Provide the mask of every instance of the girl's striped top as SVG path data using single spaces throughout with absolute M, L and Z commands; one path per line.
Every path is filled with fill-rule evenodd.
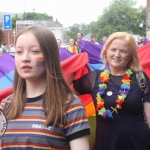
M 54 128 L 52 125 L 46 126 L 44 126 L 46 119 L 42 105 L 42 96 L 37 96 L 39 97 L 32 98 L 28 98 L 27 101 L 26 105 L 20 117 L 14 120 L 8 121 L 8 124 L 7 129 L 4 135 L 2 136 L 1 141 L 1 149 L 4 150 L 49 150 L 47 149 L 56 150 L 68 150 L 70 149 L 69 142 L 74 139 L 90 134 L 89 123 L 85 113 L 84 107 L 79 99 L 76 96 L 72 102 L 66 104 L 66 106 L 64 110 L 64 115 L 61 123 L 56 125 Z M 10 104 L 12 95 L 10 97 L 1 102 L 0 108 L 3 110 Z

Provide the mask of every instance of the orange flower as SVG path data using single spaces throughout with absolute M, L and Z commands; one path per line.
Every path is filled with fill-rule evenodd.
M 130 85 L 131 81 L 132 80 L 126 79 L 124 79 L 122 80 L 123 84 L 127 84 Z
M 120 104 L 118 104 L 115 106 L 119 109 L 123 109 L 122 108 Z
M 96 110 L 98 110 L 104 107 L 104 103 L 102 104 L 103 103 L 99 104 L 98 104 L 96 108 Z

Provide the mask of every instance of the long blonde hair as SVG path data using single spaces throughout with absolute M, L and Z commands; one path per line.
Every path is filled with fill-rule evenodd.
M 121 39 L 127 41 L 127 42 L 129 46 L 129 51 L 130 49 L 132 59 L 129 61 L 126 67 L 129 68 L 130 68 L 135 71 L 140 70 L 142 70 L 142 66 L 141 66 L 137 51 L 136 47 L 136 43 L 134 37 L 129 34 L 125 32 L 116 32 L 112 34 L 111 34 L 106 41 L 106 42 L 103 49 L 101 53 L 101 57 L 104 64 L 104 68 L 103 66 L 104 69 L 108 64 L 107 57 L 106 59 L 107 50 L 112 42 L 113 40 L 117 39 Z
M 54 34 L 47 28 L 39 26 L 29 26 L 20 31 L 16 37 L 16 43 L 18 38 L 18 37 L 23 34 L 30 32 L 36 37 L 42 50 L 45 59 L 46 79 L 46 89 L 44 94 L 43 95 L 43 108 L 47 117 L 47 119 L 45 125 L 47 125 L 51 123 L 55 124 L 60 122 L 63 114 L 63 108 L 66 104 L 67 99 L 69 93 L 71 96 L 70 100 L 71 99 L 73 98 L 73 93 L 64 79 L 60 64 L 59 53 L 57 43 Z M 13 98 L 11 103 L 7 109 L 6 108 L 5 113 L 7 116 L 8 120 L 15 119 L 21 115 L 26 103 L 27 96 L 26 95 L 26 86 L 25 79 L 21 78 L 15 68 L 14 83 L 14 85 Z

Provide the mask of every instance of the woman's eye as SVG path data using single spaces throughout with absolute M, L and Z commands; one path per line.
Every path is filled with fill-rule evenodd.
M 126 51 L 121 51 L 121 53 L 126 53 Z
M 117 50 L 115 49 L 111 49 L 111 51 L 115 52 Z

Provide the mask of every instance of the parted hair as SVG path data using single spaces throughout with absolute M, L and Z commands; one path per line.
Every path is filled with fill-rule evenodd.
M 131 68 L 133 71 L 142 70 L 142 66 L 141 66 L 137 51 L 135 39 L 134 40 L 133 36 L 126 32 L 116 32 L 112 34 L 111 34 L 106 41 L 106 42 L 103 49 L 101 53 L 101 57 L 104 64 L 104 65 L 103 69 L 104 68 L 109 65 L 106 57 L 107 51 L 109 47 L 113 40 L 117 39 L 121 39 L 127 41 L 129 48 L 129 49 L 131 53 L 131 59 L 128 63 L 126 67 L 129 68 Z
M 43 101 L 43 108 L 45 112 L 47 119 L 45 125 L 49 125 L 50 123 L 57 124 L 55 123 L 60 123 L 62 117 L 64 113 L 64 107 L 66 104 L 67 99 L 68 101 L 68 93 L 71 101 L 72 98 L 73 100 L 73 93 L 66 82 L 63 75 L 60 64 L 59 53 L 57 44 L 56 39 L 53 33 L 47 28 L 39 26 L 32 26 L 34 25 L 26 27 L 20 31 L 16 37 L 16 43 L 18 38 L 21 35 L 29 32 L 33 34 L 36 38 L 41 48 L 42 52 L 44 56 L 45 63 L 46 77 L 46 89 L 42 97 Z M 26 103 L 27 98 L 26 91 L 26 84 L 25 79 L 22 78 L 18 73 L 16 69 L 15 68 L 13 97 L 11 102 L 9 106 L 5 111 L 8 120 L 15 119 L 19 117 L 21 115 Z

